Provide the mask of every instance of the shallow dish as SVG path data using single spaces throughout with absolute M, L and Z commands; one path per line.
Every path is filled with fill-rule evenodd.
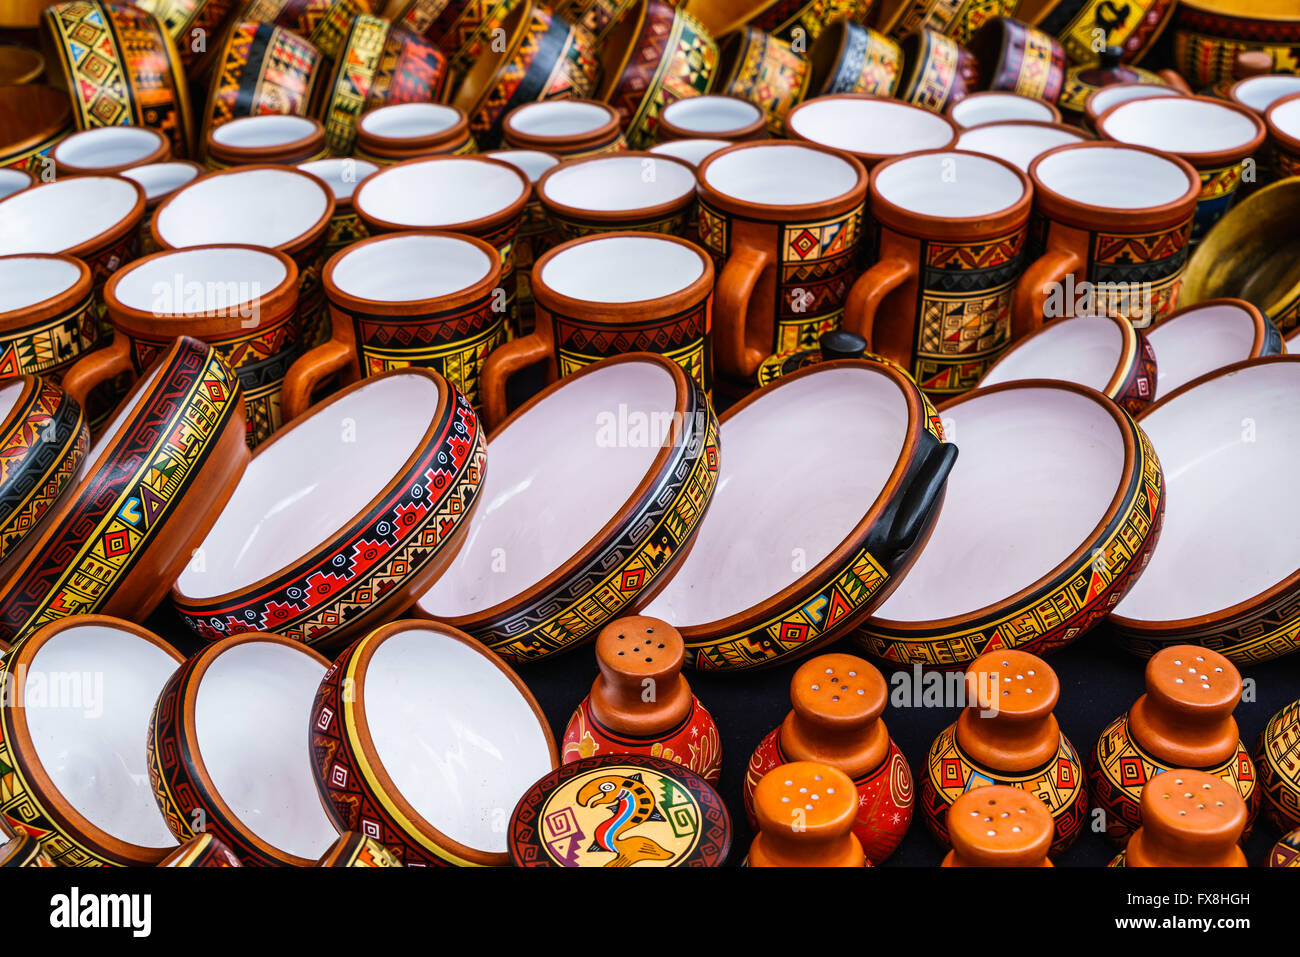
M 557 749 L 546 718 L 526 685 L 495 654 L 462 632 L 438 622 L 398 621 L 380 628 L 350 646 L 328 670 L 313 703 L 310 727 L 313 768 L 319 792 L 339 829 L 357 831 L 377 841 L 407 866 L 452 865 L 507 865 L 509 861 L 504 821 L 532 782 L 558 765 Z
M 1156 357 L 1155 398 L 1161 398 L 1202 375 L 1236 362 L 1285 352 L 1282 339 L 1273 323 L 1248 302 L 1235 299 L 1216 299 L 1203 301 L 1176 311 L 1158 324 L 1145 330 L 1147 340 Z
M 928 545 L 900 587 L 859 630 L 855 638 L 874 658 L 892 664 L 917 662 L 940 668 L 964 668 L 987 650 L 1016 648 L 1039 655 L 1072 642 L 1104 618 L 1146 566 L 1159 533 L 1166 497 L 1160 461 L 1131 418 L 1097 392 L 1072 383 L 1031 380 L 994 386 L 953 399 L 940 408 L 946 430 L 962 447 L 962 456 L 949 481 L 948 494 Z

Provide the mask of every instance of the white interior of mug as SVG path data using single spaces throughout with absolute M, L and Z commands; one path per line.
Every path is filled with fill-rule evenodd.
M 127 631 L 99 623 L 70 626 L 42 645 L 32 658 L 23 687 L 26 721 L 36 756 L 60 796 L 96 827 L 122 841 L 142 848 L 169 848 L 176 845 L 152 793 L 146 761 L 145 740 L 154 703 L 179 663 L 155 644 Z
M 1258 130 L 1248 116 L 1229 106 L 1192 97 L 1176 96 L 1132 100 L 1115 107 L 1101 119 L 1105 135 L 1118 141 L 1183 154 L 1212 153 L 1244 147 L 1257 135 Z
M 762 112 L 755 104 L 729 96 L 705 95 L 681 99 L 667 105 L 661 113 L 661 118 L 679 129 L 686 130 L 704 135 L 730 132 L 751 126 L 762 117 Z
M 1004 382 L 1040 378 L 1073 382 L 1103 391 L 1114 374 L 1123 356 L 1124 335 L 1113 319 L 1101 316 L 1083 316 L 1055 320 L 1049 323 L 1043 332 L 1023 340 L 1011 348 L 981 380 L 978 386 L 985 387 Z
M 378 758 L 399 792 L 420 816 L 447 837 L 478 851 L 501 853 L 506 850 L 507 829 L 502 825 L 528 788 L 551 769 L 551 755 L 539 720 L 529 703 L 487 652 L 416 623 L 379 643 L 368 663 L 362 690 L 365 717 Z
M 874 155 L 893 155 L 948 146 L 955 136 L 951 124 L 936 113 L 904 103 L 882 99 L 845 99 L 829 97 L 809 101 L 792 112 L 788 121 L 792 130 L 812 141 L 844 151 Z
M 379 170 L 379 166 L 369 161 L 347 157 L 349 158 L 327 158 L 298 164 L 297 168 L 318 177 L 328 184 L 336 200 L 345 200 L 350 199 L 356 187 L 367 178 Z
M 1119 616 L 1148 621 L 1182 620 L 1210 614 L 1254 598 L 1300 569 L 1300 527 L 1286 519 L 1288 493 L 1277 486 L 1278 477 L 1290 474 L 1300 447 L 1300 362 L 1286 361 L 1249 366 L 1198 385 L 1146 414 L 1140 424 L 1152 442 L 1165 472 L 1167 496 L 1163 530 L 1148 567 L 1113 612 Z
M 541 279 L 555 293 L 581 301 L 600 303 L 624 303 L 651 300 L 676 293 L 693 283 L 703 274 L 705 267 L 703 256 L 695 247 L 664 239 L 635 236 L 606 235 L 598 238 L 573 244 L 556 253 L 542 266 Z
M 264 250 L 242 248 L 199 248 L 174 251 L 134 263 L 124 268 L 114 290 L 114 299 L 128 308 L 158 316 L 209 315 L 239 315 L 238 309 L 271 293 L 286 277 L 287 269 L 277 257 Z
M 33 185 L 33 181 L 25 172 L 15 169 L 0 169 L 0 201 L 16 192 Z
M 1166 395 L 1182 385 L 1210 371 L 1250 357 L 1254 344 L 1256 330 L 1252 316 L 1243 307 L 1225 303 L 1207 305 L 1193 309 L 1144 331 L 1157 360 L 1157 397 Z
M 903 391 L 891 378 L 870 368 L 828 368 L 765 391 L 721 426 L 722 454 L 717 488 L 694 545 L 676 574 L 643 613 L 683 627 L 715 622 L 753 607 L 792 585 L 830 555 L 862 521 L 883 490 L 903 450 L 908 430 L 908 408 Z
M 966 128 L 997 122 L 1019 120 L 1054 122 L 1056 118 L 1048 104 L 1041 100 L 1008 92 L 990 92 L 964 98 L 952 107 L 950 117 L 958 126 Z
M 776 206 L 793 206 L 832 201 L 851 191 L 859 182 L 859 173 L 848 161 L 839 156 L 791 143 L 771 143 L 766 142 L 736 148 L 711 159 L 701 174 L 707 184 L 720 193 L 742 202 Z
M 1121 83 L 1101 88 L 1092 98 L 1091 107 L 1095 115 L 1099 116 L 1118 104 L 1132 100 L 1150 98 L 1183 96 L 1182 92 L 1171 87 L 1148 83 Z
M 1292 137 L 1300 137 L 1300 99 L 1293 99 L 1272 108 L 1268 115 L 1269 120 L 1276 130 Z
M 454 236 L 404 235 L 382 238 L 348 247 L 335 262 L 331 275 L 333 283 L 343 292 L 356 298 L 385 302 L 411 302 L 446 296 L 468 288 L 488 276 L 494 260 L 476 246 Z
M 249 149 L 272 147 L 293 143 L 311 136 L 317 127 L 308 118 L 291 115 L 265 114 L 238 118 L 225 123 L 212 131 L 213 142 L 232 148 Z
M 158 235 L 168 246 L 179 247 L 223 243 L 241 243 L 274 247 L 288 244 L 309 232 L 325 215 L 329 198 L 324 187 L 316 180 L 289 168 L 237 169 L 204 177 L 177 191 L 156 213 L 154 222 Z
M 210 663 L 201 678 L 194 701 L 195 740 L 198 752 L 216 791 L 243 825 L 275 849 L 301 858 L 318 859 L 339 836 L 324 809 L 316 787 L 305 729 L 309 727 L 312 705 L 327 667 L 300 647 L 264 641 L 247 641 L 227 648 Z
M 359 121 L 359 128 L 373 135 L 396 139 L 409 139 L 434 135 L 444 132 L 456 125 L 462 115 L 460 111 L 450 106 L 431 103 L 405 103 L 380 107 L 363 114 Z
M 1034 173 L 1036 182 L 1069 200 L 1105 209 L 1142 209 L 1158 207 L 1175 202 L 1199 185 L 1199 177 L 1195 178 L 1168 157 L 1122 146 L 1099 142 L 1072 149 L 1058 151 L 1040 161 Z
M 106 126 L 86 130 L 72 134 L 58 143 L 53 150 L 56 161 L 83 169 L 98 169 L 124 166 L 140 162 L 155 152 L 164 142 L 163 136 L 150 128 L 131 126 Z
M 1083 133 L 1075 133 L 1044 123 L 992 123 L 962 131 L 954 146 L 955 149 L 979 153 L 1001 159 L 1026 172 L 1034 159 L 1043 153 L 1058 146 L 1085 141 Z
M 0 313 L 26 308 L 62 294 L 75 285 L 82 273 L 73 263 L 56 259 L 18 257 L 10 259 L 0 259 Z
M 525 192 L 526 184 L 516 170 L 477 158 L 442 157 L 416 162 L 407 162 L 386 168 L 366 180 L 354 194 L 354 207 L 380 220 L 408 227 L 441 227 L 469 222 L 498 213 L 518 200 Z
M 945 430 L 961 451 L 947 482 L 946 497 L 929 542 L 897 589 L 875 613 L 878 620 L 916 622 L 963 616 L 1002 601 L 1039 581 L 1086 543 L 1113 503 L 1124 476 L 1124 444 L 1119 425 L 1105 407 L 1106 400 L 1055 387 L 1021 387 L 971 398 L 944 411 Z M 972 561 L 978 565 L 979 574 L 971 574 Z
M 606 212 L 638 210 L 670 203 L 692 193 L 695 188 L 695 178 L 690 167 L 674 162 L 657 161 L 646 157 L 611 155 L 559 168 L 539 187 L 542 195 L 553 202 L 575 209 Z
M 58 179 L 17 193 L 0 203 L 0 255 L 23 253 L 58 253 L 86 242 L 117 226 L 132 213 L 139 196 L 135 186 L 119 177 L 87 175 Z
M 513 110 L 505 119 L 506 126 L 517 133 L 535 137 L 558 138 L 583 135 L 599 129 L 611 120 L 614 112 L 608 107 L 598 103 L 557 100 L 524 105 Z
M 146 199 L 151 200 L 164 196 L 189 183 L 202 173 L 201 169 L 187 162 L 174 161 L 136 166 L 119 174 L 139 183 L 145 192 Z
M 697 167 L 704 159 L 721 149 L 731 145 L 731 142 L 724 140 L 697 138 L 670 141 L 652 147 L 649 152 L 682 160 L 693 167 Z
M 996 214 L 1009 208 L 1022 199 L 1026 191 L 1025 185 L 1012 170 L 989 157 L 949 151 L 942 151 L 892 160 L 875 170 L 872 188 L 879 196 L 898 207 L 916 214 L 948 218 L 964 218 Z
M 253 457 L 230 500 L 202 545 L 206 560 L 199 569 L 191 562 L 175 583 L 181 594 L 198 600 L 239 590 L 285 568 L 316 549 L 357 516 L 395 477 L 420 444 L 436 412 L 437 388 L 433 381 L 419 374 L 402 374 L 369 380 L 352 392 L 294 422 Z
M 672 422 L 677 396 L 675 381 L 664 367 L 649 361 L 624 361 L 605 365 L 570 380 L 493 435 L 487 449 L 491 465 L 463 546 L 455 561 L 419 601 L 421 609 L 438 619 L 475 614 L 514 597 L 538 583 L 574 557 L 629 502 L 640 483 L 646 481 L 663 443 L 680 437 Z M 509 556 L 502 569 L 501 556 Z
M 1262 113 L 1266 111 L 1273 103 L 1282 98 L 1300 92 L 1300 76 L 1289 74 L 1276 74 L 1251 77 L 1243 80 L 1237 85 L 1234 94 L 1238 101 Z
M 487 157 L 507 163 L 524 173 L 530 183 L 535 183 L 546 171 L 559 164 L 559 159 L 549 153 L 533 150 L 502 150 L 483 154 Z

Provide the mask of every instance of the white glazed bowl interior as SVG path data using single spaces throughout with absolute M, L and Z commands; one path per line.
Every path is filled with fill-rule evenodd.
M 1269 120 L 1277 130 L 1292 137 L 1300 137 L 1300 99 L 1293 99 L 1273 107 L 1269 112 L 1268 116 Z
M 1128 209 L 1152 208 L 1175 202 L 1200 184 L 1184 169 L 1167 157 L 1117 145 L 1097 143 L 1075 149 L 1063 150 L 1042 158 L 1035 170 L 1036 182 L 1067 199 L 1096 207 Z
M 1115 615 L 1146 621 L 1184 620 L 1214 613 L 1251 599 L 1300 569 L 1300 526 L 1284 517 L 1289 513 L 1282 492 L 1270 495 L 1278 476 L 1290 473 L 1300 447 L 1300 361 L 1266 362 L 1209 380 L 1152 409 L 1140 423 L 1155 447 L 1166 475 L 1167 497 L 1163 530 L 1146 571 L 1114 610 Z
M 25 172 L 14 169 L 0 169 L 0 201 L 16 192 L 33 185 L 33 181 Z
M 382 641 L 368 661 L 362 690 L 365 716 L 377 756 L 399 792 L 425 821 L 458 843 L 482 851 L 502 854 L 506 849 L 506 829 L 501 826 L 525 792 L 553 766 L 550 750 L 537 716 L 526 698 L 485 652 L 428 628 L 413 626 Z
M 670 441 L 677 394 L 673 376 L 656 363 L 628 361 L 608 364 L 573 379 L 492 435 L 488 448 L 490 467 L 463 547 L 453 563 L 418 602 L 422 610 L 439 619 L 472 615 L 507 601 L 542 581 L 576 555 L 628 502 L 649 473 L 663 442 Z M 616 424 L 619 419 L 628 424 L 625 432 Z M 503 572 L 499 557 L 507 556 Z
M 307 737 L 312 705 L 327 667 L 302 649 L 268 641 L 249 641 L 232 646 L 217 656 L 203 673 L 194 703 L 195 739 L 201 760 L 218 794 L 246 827 L 274 848 L 300 858 L 319 859 L 339 835 L 324 810 L 315 783 Z
M 288 168 L 249 168 L 206 176 L 179 190 L 156 212 L 154 222 L 157 233 L 168 246 L 177 247 L 223 243 L 241 243 L 271 247 L 288 244 L 308 233 L 325 216 L 329 199 L 327 188 L 313 178 Z
M 406 103 L 381 107 L 363 114 L 359 122 L 359 127 L 372 135 L 396 139 L 409 139 L 434 135 L 452 128 L 461 119 L 462 113 L 454 107 L 431 103 Z
M 332 281 L 342 292 L 360 299 L 388 302 L 411 302 L 443 297 L 466 289 L 488 276 L 494 261 L 477 246 L 455 236 L 402 235 L 383 238 L 370 242 L 351 246 L 335 260 L 331 275 Z
M 792 585 L 832 553 L 862 520 L 881 494 L 904 449 L 909 425 L 906 397 L 894 380 L 869 368 L 833 368 L 807 375 L 764 393 L 724 423 L 721 432 L 722 454 L 717 488 L 692 550 L 672 579 L 643 613 L 684 627 L 716 622 L 753 607 Z M 780 450 L 797 449 L 799 454 L 786 456 Z
M 712 158 L 701 174 L 705 182 L 720 193 L 739 201 L 778 206 L 796 206 L 829 201 L 849 193 L 859 182 L 859 173 L 845 158 L 794 144 L 762 143 L 752 146 L 746 145 Z
M 1038 582 L 1090 540 L 1115 499 L 1124 473 L 1125 448 L 1119 425 L 1103 405 L 1107 401 L 1062 388 L 1028 386 L 975 396 L 944 411 L 945 431 L 961 450 L 949 478 L 943 507 L 927 545 L 898 588 L 875 613 L 877 621 L 922 622 L 968 615 L 1000 602 Z
M 1150 147 L 1168 152 L 1187 154 L 1212 153 L 1246 146 L 1257 135 L 1257 129 L 1247 116 L 1229 106 L 1190 97 L 1176 96 L 1132 100 L 1115 107 L 1103 117 L 1105 135 L 1122 142 Z
M 318 177 L 327 183 L 334 195 L 335 199 L 341 201 L 350 199 L 356 187 L 367 178 L 379 170 L 377 165 L 367 160 L 348 158 L 330 158 L 306 162 L 298 165 L 298 169 Z
M 660 118 L 678 128 L 707 136 L 711 134 L 725 133 L 749 127 L 762 117 L 762 113 L 758 107 L 745 101 L 727 96 L 706 95 L 677 100 L 664 108 Z
M 543 196 L 555 203 L 571 208 L 590 211 L 612 212 L 644 209 L 674 202 L 694 192 L 696 180 L 690 167 L 679 162 L 653 160 L 640 156 L 611 155 L 557 169 L 539 188 Z
M 25 190 L 0 203 L 0 255 L 23 253 L 57 253 L 84 243 L 119 225 L 132 211 L 139 197 L 135 186 L 119 177 L 87 175 L 63 178 Z
M 674 294 L 696 281 L 705 272 L 705 262 L 701 253 L 694 247 L 664 239 L 636 236 L 620 236 L 613 234 L 574 244 L 556 253 L 542 266 L 541 279 L 549 289 L 564 296 L 582 301 L 600 303 L 640 302 Z
M 789 124 L 792 130 L 814 142 L 849 152 L 873 155 L 893 155 L 949 146 L 955 134 L 951 124 L 936 113 L 904 103 L 881 99 L 853 99 L 824 98 L 809 101 L 790 114 Z
M 354 208 L 380 220 L 408 227 L 440 227 L 470 222 L 502 211 L 518 200 L 526 191 L 526 183 L 516 170 L 476 158 L 450 158 L 442 157 L 420 162 L 407 162 L 383 169 L 365 181 L 354 195 Z
M 163 687 L 179 663 L 154 644 L 130 632 L 98 623 L 68 627 L 45 643 L 32 658 L 24 686 L 25 715 L 36 757 L 62 797 L 97 828 L 138 848 L 171 848 L 177 844 L 160 812 L 149 783 L 145 742 L 152 709 Z M 81 688 L 80 701 L 53 701 L 48 696 L 58 687 Z M 47 695 L 46 706 L 36 706 L 38 687 Z
M 125 171 L 120 175 L 138 182 L 145 191 L 146 200 L 152 200 L 166 195 L 194 180 L 203 171 L 188 162 L 169 161 L 139 166 Z
M 1190 310 L 1173 319 L 1151 327 L 1144 333 L 1156 356 L 1157 370 L 1156 397 L 1167 395 L 1182 385 L 1206 373 L 1231 363 L 1249 358 L 1254 345 L 1256 330 L 1252 317 L 1245 309 L 1229 304 L 1213 304 Z
M 1086 140 L 1082 134 L 1067 131 L 1046 123 L 1017 123 L 993 123 L 965 130 L 960 135 L 953 148 L 960 150 L 979 153 L 1005 160 L 1023 171 L 1027 171 L 1034 159 L 1053 148 Z
M 516 108 L 506 118 L 505 122 L 508 128 L 518 133 L 534 137 L 559 138 L 582 135 L 599 129 L 610 122 L 615 113 L 608 107 L 598 103 L 556 100 L 547 102 L 533 103 Z
M 496 151 L 484 154 L 488 158 L 495 159 L 513 166 L 525 175 L 530 183 L 534 183 L 546 172 L 558 164 L 560 159 L 548 153 L 535 150 L 512 150 Z
M 56 259 L 22 258 L 0 259 L 0 313 L 26 308 L 62 294 L 75 285 L 81 276 L 81 271 L 71 262 Z
M 1026 193 L 1025 185 L 1011 169 L 986 156 L 949 151 L 943 151 L 893 160 L 875 171 L 872 188 L 878 196 L 898 207 L 917 214 L 949 218 L 964 218 L 990 215 L 1006 210 L 1020 200 Z
M 730 141 L 713 139 L 693 138 L 692 139 L 674 140 L 651 147 L 650 152 L 675 158 L 696 167 L 706 158 L 719 150 L 731 145 Z
M 964 98 L 952 107 L 951 118 L 959 127 L 968 128 L 995 122 L 1022 120 L 1046 122 L 1054 122 L 1056 118 L 1051 109 L 1045 102 L 1034 98 L 1011 93 L 997 92 Z
M 1102 88 L 1092 96 L 1091 107 L 1095 115 L 1099 116 L 1118 104 L 1137 99 L 1182 96 L 1181 92 L 1171 87 L 1155 84 L 1133 83 L 1121 83 Z
M 163 143 L 162 135 L 147 127 L 107 126 L 89 129 L 71 135 L 54 146 L 54 156 L 56 161 L 83 169 L 98 169 L 126 166 L 141 162 L 155 152 Z
M 1124 335 L 1113 320 L 1099 315 L 1054 320 L 1040 333 L 1023 340 L 1006 353 L 979 383 L 980 388 L 1005 382 L 1032 379 L 1048 379 L 1072 382 L 1103 391 L 1116 371 L 1123 355 Z
M 287 271 L 283 263 L 268 251 L 245 248 L 201 248 L 175 251 L 126 267 L 115 288 L 115 299 L 126 307 L 156 316 L 199 315 L 237 315 L 239 308 L 269 294 L 284 281 Z
M 369 380 L 359 388 L 295 422 L 252 458 L 231 498 L 201 546 L 206 559 L 199 569 L 191 562 L 175 583 L 181 594 L 194 599 L 210 598 L 241 589 L 285 568 L 317 548 L 347 524 L 392 481 L 420 443 L 436 412 L 437 390 L 434 381 L 417 374 L 402 374 Z
M 1300 76 L 1289 74 L 1274 74 L 1247 78 L 1237 85 L 1235 95 L 1238 101 L 1262 113 L 1278 100 L 1291 94 L 1300 93 Z
M 212 136 L 214 142 L 231 148 L 248 149 L 271 147 L 293 143 L 311 136 L 316 129 L 316 125 L 306 118 L 292 115 L 266 114 L 238 118 L 225 123 L 214 130 Z

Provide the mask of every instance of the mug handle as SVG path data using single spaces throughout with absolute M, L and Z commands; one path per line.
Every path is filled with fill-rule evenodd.
M 518 373 L 548 359 L 551 352 L 549 342 L 534 332 L 499 346 L 485 359 L 480 378 L 480 389 L 485 425 L 490 430 L 495 429 L 508 415 L 506 390 L 509 380 Z
M 1011 339 L 1013 343 L 1042 326 L 1044 321 L 1043 310 L 1048 294 L 1045 287 L 1062 283 L 1067 275 L 1076 271 L 1084 265 L 1077 253 L 1067 249 L 1053 248 L 1048 250 L 1027 268 L 1017 283 L 1013 294 Z
M 862 337 L 867 342 L 866 351 L 874 351 L 872 345 L 873 331 L 876 314 L 883 302 L 915 273 L 915 268 L 911 261 L 895 257 L 888 257 L 878 261 L 866 270 L 855 282 L 846 301 L 843 328 Z
M 123 374 L 131 373 L 133 380 L 136 376 L 130 357 L 130 344 L 126 336 L 115 331 L 112 342 L 105 348 L 93 351 L 76 362 L 65 374 L 60 387 L 85 410 L 88 395 L 97 387 Z
M 716 360 L 724 373 L 744 378 L 752 374 L 764 358 L 760 350 L 746 346 L 746 320 L 753 291 L 763 272 L 775 263 L 772 256 L 768 251 L 747 246 L 738 246 L 731 254 L 720 275 L 715 289 L 714 306 L 714 344 Z
M 924 461 L 896 511 L 888 535 L 889 546 L 896 557 L 914 546 L 926 523 L 944 494 L 946 482 L 958 456 L 958 447 L 950 442 L 943 442 L 934 447 Z
M 310 407 L 312 397 L 319 385 L 330 377 L 347 369 L 351 361 L 352 351 L 347 344 L 332 339 L 300 355 L 291 365 L 281 386 L 281 402 L 282 424 L 286 425 Z

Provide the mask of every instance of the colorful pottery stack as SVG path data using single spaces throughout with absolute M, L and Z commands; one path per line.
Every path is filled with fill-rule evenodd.
M 751 867 L 862 867 L 870 864 L 854 831 L 858 795 L 850 778 L 835 766 L 813 761 L 798 761 L 775 768 L 758 781 L 753 794 L 753 804 L 759 832 L 751 845 L 746 864 Z
M 943 867 L 1039 867 L 1052 866 L 1048 856 L 1054 833 L 1054 822 L 1045 804 L 1036 795 L 1008 785 L 992 785 L 965 792 L 949 809 L 947 823 L 952 848 L 941 862 Z
M 1143 789 L 1140 804 L 1140 825 L 1111 866 L 1140 867 L 1246 867 L 1248 862 L 1239 844 L 1248 820 L 1247 808 L 1236 788 L 1215 775 L 1196 770 L 1172 769 L 1151 780 Z

